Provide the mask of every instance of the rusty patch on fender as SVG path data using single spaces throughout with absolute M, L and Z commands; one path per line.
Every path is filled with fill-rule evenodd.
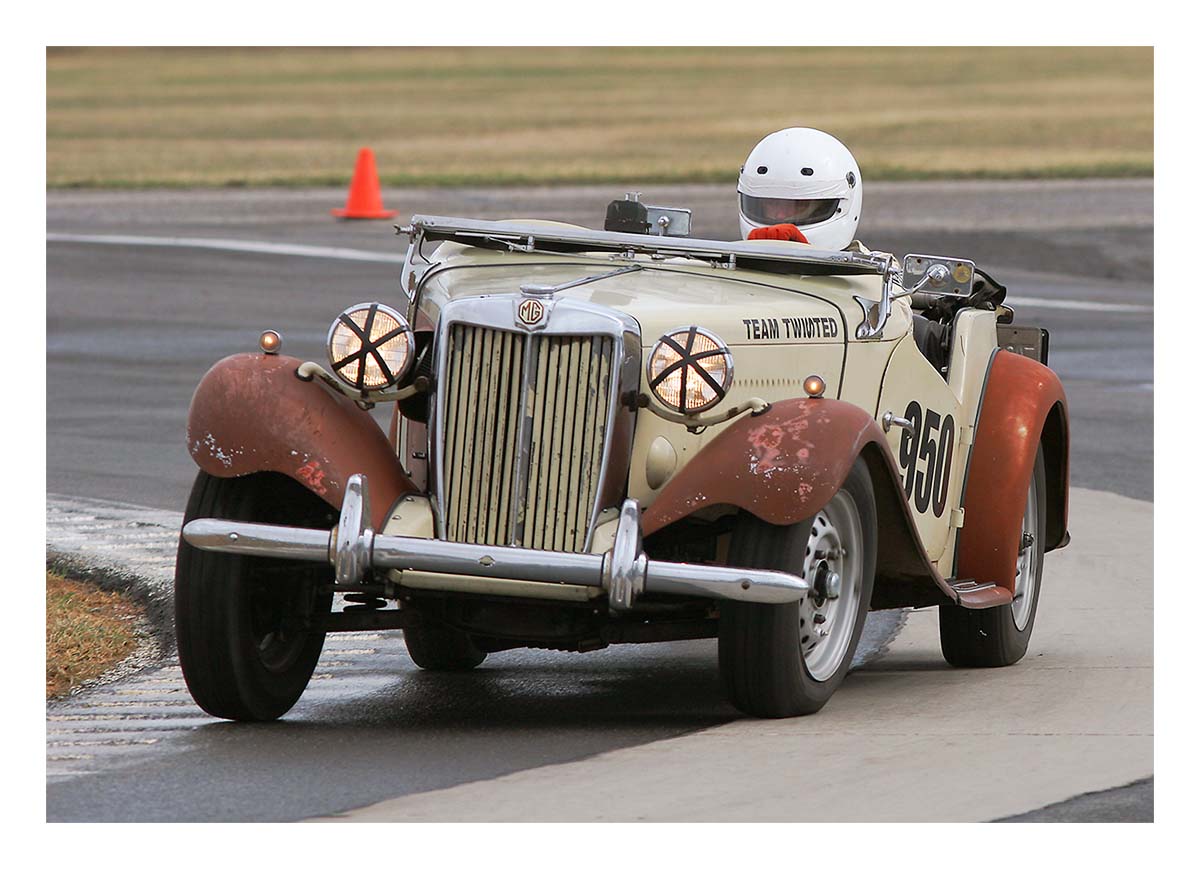
M 804 399 L 776 402 L 765 414 L 744 419 L 726 428 L 668 484 L 643 517 L 643 531 L 649 534 L 709 504 L 728 504 L 745 509 L 774 524 L 790 524 L 814 515 L 842 485 L 864 444 L 874 439 L 886 449 L 883 433 L 865 411 L 847 403 L 829 399 Z
M 372 521 L 380 528 L 390 507 L 401 494 L 416 490 L 400 465 L 386 435 L 369 415 L 349 399 L 314 381 L 301 381 L 294 374 L 301 361 L 292 357 L 242 353 L 222 360 L 207 372 L 193 395 L 188 418 L 188 449 L 198 467 L 217 477 L 234 477 L 262 471 L 283 472 L 340 510 L 346 480 L 353 473 L 365 473 L 371 484 Z
M 749 455 L 749 470 L 752 475 L 769 478 L 779 470 L 796 472 L 808 465 L 816 446 L 815 442 L 806 435 L 811 425 L 806 413 L 782 423 L 765 423 L 748 431 L 748 440 L 753 452 Z M 799 481 L 797 495 L 802 498 L 814 490 L 810 483 Z

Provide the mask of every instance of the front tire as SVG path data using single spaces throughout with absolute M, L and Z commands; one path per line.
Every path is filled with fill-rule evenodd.
M 1025 655 L 1032 634 L 1040 592 L 1046 535 L 1046 483 L 1043 453 L 1039 447 L 1027 494 L 1014 586 L 1013 604 L 981 610 L 972 610 L 957 606 L 941 606 L 939 614 L 941 648 L 946 662 L 957 667 L 996 667 L 1014 664 Z
M 859 457 L 839 492 L 813 519 L 789 526 L 774 526 L 744 512 L 738 519 L 730 549 L 730 564 L 780 570 L 803 576 L 814 586 L 814 593 L 801 602 L 779 605 L 725 602 L 720 605 L 719 654 L 721 674 L 729 700 L 740 710 L 752 716 L 777 718 L 810 714 L 820 710 L 846 677 L 863 629 L 873 589 L 876 562 L 877 526 L 874 492 L 865 462 Z M 836 575 L 840 581 L 836 597 L 829 596 Z
M 271 721 L 283 715 L 295 704 L 307 685 L 319 657 L 326 634 L 318 625 L 331 608 L 333 575 L 331 568 L 315 564 L 202 551 L 181 540 L 177 558 L 175 584 L 175 625 L 180 664 L 190 692 L 200 707 L 213 716 L 240 721 Z M 218 478 L 199 472 L 185 513 L 184 524 L 196 518 L 216 518 L 320 528 L 332 527 L 333 516 L 326 505 L 293 480 L 278 474 L 261 473 L 239 478 Z

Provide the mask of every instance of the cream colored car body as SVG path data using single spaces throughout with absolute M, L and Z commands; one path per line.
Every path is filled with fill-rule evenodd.
M 717 413 L 754 396 L 770 402 L 803 395 L 803 378 L 816 373 L 827 382 L 826 396 L 851 402 L 867 410 L 883 427 L 886 413 L 902 418 L 915 401 L 921 412 L 921 428 L 908 436 L 898 424 L 887 428 L 887 440 L 907 485 L 910 509 L 927 554 L 943 576 L 951 574 L 957 528 L 963 525 L 961 505 L 967 460 L 986 370 L 997 345 L 995 313 L 968 309 L 959 314 L 945 379 L 921 354 L 912 336 L 912 312 L 906 298 L 895 301 L 882 336 L 866 341 L 854 337 L 864 313 L 855 296 L 879 300 L 883 283 L 879 276 L 792 276 L 741 268 L 723 269 L 685 259 L 614 258 L 601 254 L 553 255 L 491 250 L 446 242 L 436 250 L 416 289 L 417 318 L 436 324 L 442 306 L 451 300 L 490 295 L 517 295 L 522 284 L 557 285 L 636 263 L 643 269 L 560 291 L 555 298 L 575 298 L 631 315 L 641 327 L 643 363 L 660 336 L 676 327 L 698 325 L 720 336 L 731 348 L 736 372 L 728 396 L 710 412 Z M 695 434 L 645 408 L 638 411 L 627 495 L 647 508 L 667 483 L 728 423 L 711 425 Z M 403 586 L 553 599 L 578 599 L 601 593 L 596 589 L 407 572 L 391 577 Z M 429 501 L 412 497 L 401 504 L 383 530 L 388 533 L 433 538 L 435 526 Z M 424 426 L 403 426 L 397 449 L 406 467 L 425 454 Z M 591 552 L 604 552 L 611 547 L 615 518 L 603 516 L 592 533 Z M 794 244 L 763 240 L 765 246 Z

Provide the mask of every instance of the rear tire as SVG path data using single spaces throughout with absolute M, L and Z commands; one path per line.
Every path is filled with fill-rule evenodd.
M 730 564 L 780 570 L 804 576 L 818 590 L 836 571 L 842 584 L 836 600 L 819 594 L 800 602 L 780 605 L 722 602 L 720 606 L 719 647 L 720 670 L 728 698 L 740 710 L 752 716 L 776 718 L 810 714 L 820 710 L 846 677 L 863 629 L 874 584 L 877 538 L 876 507 L 870 473 L 860 457 L 839 492 L 813 519 L 785 527 L 769 524 L 745 512 L 738 517 L 729 557 Z M 824 558 L 818 555 L 842 548 L 842 555 Z M 829 631 L 823 639 L 817 631 Z
M 180 662 L 188 689 L 199 706 L 213 716 L 240 721 L 270 721 L 285 714 L 301 696 L 317 663 L 326 634 L 318 626 L 332 606 L 332 568 L 316 564 L 202 551 L 180 540 L 175 579 L 175 625 Z M 278 474 L 261 473 L 239 478 L 218 478 L 199 472 L 183 520 L 207 517 L 321 528 L 333 527 L 329 507 L 293 480 Z
M 423 624 L 404 629 L 404 640 L 411 658 L 418 667 L 425 670 L 447 672 L 472 670 L 483 662 L 487 654 L 480 650 L 467 633 L 450 627 L 433 624 Z
M 1022 528 L 1022 548 L 1018 557 L 1013 604 L 981 610 L 972 610 L 957 606 L 941 606 L 939 614 L 941 648 L 946 662 L 957 667 L 998 667 L 1017 663 L 1025 654 L 1032 634 L 1040 592 L 1046 535 L 1046 483 L 1043 453 L 1039 447 L 1028 492 Z M 1025 546 L 1026 534 L 1032 535 L 1034 539 Z

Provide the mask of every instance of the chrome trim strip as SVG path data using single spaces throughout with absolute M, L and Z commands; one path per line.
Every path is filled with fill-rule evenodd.
M 187 523 L 182 532 L 183 539 L 197 549 L 209 551 L 297 560 L 331 562 L 330 554 L 335 535 L 328 531 L 206 518 L 200 518 Z
M 641 547 L 640 508 L 632 498 L 623 501 L 614 548 L 605 554 L 572 553 L 459 543 L 374 533 L 367 522 L 368 486 L 364 475 L 352 475 L 347 483 L 345 501 L 336 531 L 327 531 L 208 518 L 193 520 L 185 525 L 181 535 L 191 546 L 209 551 L 330 563 L 336 567 L 335 582 L 339 586 L 356 585 L 370 569 L 394 569 L 548 583 L 581 585 L 606 589 L 612 609 L 624 610 L 633 606 L 641 592 L 779 604 L 802 600 L 811 588 L 804 578 L 777 571 L 656 561 L 648 559 Z
M 725 599 L 763 603 L 787 603 L 801 600 L 808 594 L 809 588 L 807 581 L 797 576 L 779 571 L 760 570 L 647 560 L 644 584 L 645 591 L 650 593 Z

